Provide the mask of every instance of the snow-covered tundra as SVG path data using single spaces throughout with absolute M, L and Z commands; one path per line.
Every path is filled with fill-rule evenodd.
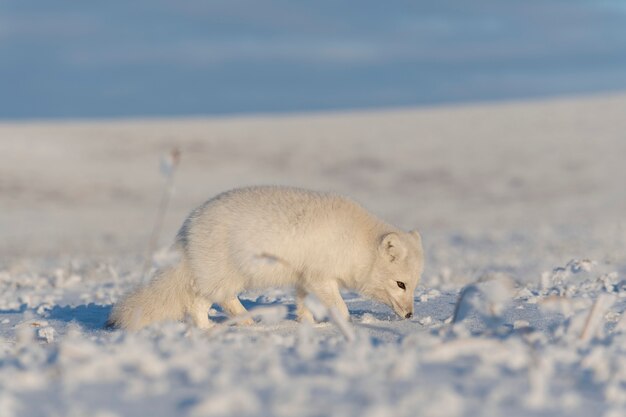
M 340 294 L 340 288 L 350 289 L 390 306 L 400 317 L 409 318 L 413 315 L 414 292 L 423 270 L 423 250 L 418 231 L 405 232 L 380 220 L 351 200 L 337 195 L 294 188 L 265 186 L 236 189 L 222 193 L 206 202 L 191 213 L 178 233 L 175 248 L 180 254 L 180 261 L 173 267 L 159 271 L 150 283 L 133 291 L 115 306 L 109 323 L 131 331 L 162 320 L 180 320 L 189 315 L 198 327 L 207 328 L 212 324 L 208 317 L 208 309 L 216 302 L 231 316 L 241 315 L 247 312 L 237 295 L 244 290 L 281 286 L 295 286 L 297 294 L 297 313 L 300 320 L 314 320 L 304 301 L 307 294 L 312 293 L 329 308 L 333 308 L 345 318 L 349 317 L 348 309 Z

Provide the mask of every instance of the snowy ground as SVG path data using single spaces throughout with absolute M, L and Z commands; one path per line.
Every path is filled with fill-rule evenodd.
M 264 118 L 63 123 L 0 124 L 0 416 L 211 416 L 216 415 L 339 416 L 552 416 L 625 415 L 626 407 L 626 235 L 625 209 L 626 95 L 501 105 Z M 295 323 L 293 293 L 280 289 L 242 295 L 242 302 L 262 313 L 258 325 L 229 328 L 221 311 L 210 311 L 220 326 L 207 334 L 180 323 L 161 324 L 135 334 L 101 329 L 114 301 L 140 280 L 144 252 L 163 184 L 156 167 L 159 156 L 175 145 L 182 150 L 182 163 L 176 177 L 177 187 L 159 245 L 165 248 L 187 212 L 205 198 L 228 187 L 257 183 L 278 183 L 333 190 L 353 196 L 382 217 L 406 228 L 419 227 L 424 237 L 427 262 L 422 284 L 416 292 L 416 314 L 412 320 L 398 320 L 389 309 L 350 293 L 345 295 L 354 320 L 346 331 L 331 320 L 312 328 Z M 155 266 L 168 261 L 164 248 L 153 257 Z

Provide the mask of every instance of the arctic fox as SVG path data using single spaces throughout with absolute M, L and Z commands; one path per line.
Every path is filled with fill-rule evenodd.
M 192 211 L 178 232 L 174 247 L 180 254 L 180 260 L 175 266 L 158 272 L 151 282 L 135 290 L 115 305 L 108 324 L 126 329 L 136 330 L 155 322 L 166 320 L 181 320 L 188 315 L 200 329 L 213 326 L 207 312 L 213 303 L 219 304 L 228 315 L 236 316 L 247 312 L 237 295 L 244 290 L 281 286 L 295 286 L 298 320 L 312 321 L 313 317 L 303 300 L 310 292 L 329 308 L 335 308 L 344 318 L 349 319 L 349 311 L 340 294 L 340 289 L 349 289 L 388 305 L 403 319 L 413 316 L 413 294 L 423 271 L 423 252 L 421 238 L 417 231 L 405 232 L 376 218 L 355 202 L 335 194 L 278 186 L 259 186 L 231 190 L 218 195 Z

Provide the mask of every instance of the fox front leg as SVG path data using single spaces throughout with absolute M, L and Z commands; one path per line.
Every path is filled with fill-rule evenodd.
M 323 281 L 310 287 L 309 292 L 313 293 L 327 308 L 336 310 L 339 315 L 349 322 L 349 311 L 341 295 L 337 282 L 333 281 Z

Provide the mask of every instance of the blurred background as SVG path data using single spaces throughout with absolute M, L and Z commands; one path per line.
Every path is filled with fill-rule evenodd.
M 616 228 L 626 207 L 623 185 L 626 144 L 626 42 L 626 2 L 614 0 L 436 1 L 248 1 L 150 0 L 101 2 L 0 0 L 0 260 L 31 256 L 88 253 L 142 253 L 152 229 L 165 181 L 158 171 L 159 157 L 178 147 L 183 159 L 175 179 L 176 189 L 159 244 L 168 246 L 187 212 L 210 196 L 233 187 L 254 184 L 283 184 L 335 191 L 352 196 L 380 216 L 404 228 L 419 227 L 430 242 L 448 248 L 468 236 L 502 232 L 510 245 L 499 245 L 505 252 L 518 244 L 520 236 L 544 236 L 544 241 L 574 253 L 580 247 L 604 247 L 589 243 L 590 236 L 624 238 L 623 229 Z M 579 240 L 563 245 L 562 233 Z M 544 227 L 562 232 L 541 235 Z
M 485 0 L 399 1 L 342 1 L 321 0 L 312 2 L 233 0 L 193 0 L 177 1 L 151 0 L 98 2 L 9 0 L 0 1 L 0 119 L 79 118 L 230 114 L 389 107 L 523 98 L 626 89 L 626 3 L 619 0 L 536 0 L 514 1 Z

